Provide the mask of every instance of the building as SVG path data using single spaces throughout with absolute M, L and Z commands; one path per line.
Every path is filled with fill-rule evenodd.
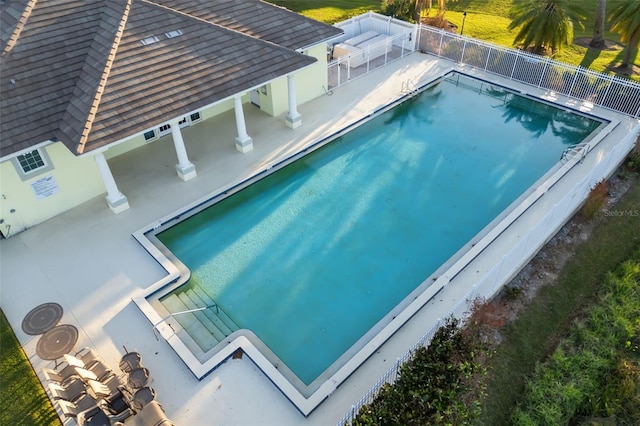
M 240 152 L 249 152 L 255 143 L 247 132 L 243 110 L 249 102 L 293 129 L 302 122 L 296 106 L 324 94 L 327 86 L 327 42 L 343 32 L 339 29 L 258 0 L 34 0 L 6 0 L 0 3 L 1 56 L 0 63 L 0 234 L 7 238 L 106 192 L 106 202 L 113 212 L 119 213 L 129 208 L 127 197 L 118 188 L 118 178 L 109 168 L 109 160 L 166 136 L 172 136 L 177 158 L 176 170 L 178 177 L 188 182 L 198 173 L 190 159 L 180 129 L 185 126 L 192 126 L 226 111 L 234 110 L 237 132 L 234 144 Z

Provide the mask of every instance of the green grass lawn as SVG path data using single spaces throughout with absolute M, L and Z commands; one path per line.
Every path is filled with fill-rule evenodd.
M 543 304 L 537 318 L 522 318 L 521 327 L 514 325 L 514 330 L 521 329 L 521 335 L 514 331 L 511 347 L 506 349 L 500 374 L 496 374 L 491 390 L 493 399 L 488 402 L 488 410 L 495 413 L 488 423 L 505 418 L 506 408 L 511 406 L 523 386 L 522 368 L 526 369 L 550 351 L 550 345 L 544 338 L 558 336 L 563 331 L 562 322 L 588 295 L 588 286 L 597 285 L 596 278 L 601 277 L 623 259 L 633 246 L 638 244 L 638 221 L 631 218 L 612 218 L 603 224 L 602 230 L 597 232 L 567 274 L 566 284 L 544 294 L 538 305 Z M 60 424 L 59 420 L 3 314 L 0 314 L 0 425 L 51 425 Z M 508 11 L 514 0 L 459 0 L 449 4 L 448 19 L 461 27 L 463 12 L 467 12 L 464 34 L 498 44 L 511 47 L 514 35 L 507 30 L 510 21 Z M 329 23 L 334 23 L 370 10 L 379 11 L 381 2 L 377 0 L 275 0 L 271 2 L 317 20 Z M 574 45 L 558 54 L 555 59 L 574 64 L 586 66 L 602 72 L 620 57 L 621 51 L 594 51 Z M 640 203 L 640 185 L 636 184 L 625 204 L 628 208 L 636 208 Z M 584 30 L 576 30 L 576 37 L 590 37 L 592 32 L 593 10 Z M 576 0 L 588 11 L 594 0 Z M 530 352 L 523 360 L 519 356 L 523 347 Z M 617 34 L 607 33 L 607 39 L 619 41 Z M 608 0 L 608 6 L 612 7 L 621 0 Z M 544 305 L 557 301 L 560 305 L 552 308 Z M 640 67 L 640 59 L 636 53 L 635 63 Z
M 464 28 L 464 34 L 476 38 L 507 47 L 514 47 L 513 42 L 516 32 L 507 30 L 510 23 L 509 12 L 510 8 L 515 0 L 449 0 L 446 18 L 462 29 L 463 12 L 467 13 Z M 332 24 L 369 10 L 380 12 L 381 0 L 273 0 L 272 2 L 317 20 Z M 609 72 L 610 66 L 619 63 L 623 53 L 621 49 L 613 50 L 593 50 L 575 44 L 555 54 L 554 59 L 576 65 L 581 65 L 602 72 Z M 576 26 L 575 31 L 575 38 L 591 38 L 593 31 L 595 8 L 595 0 L 574 0 L 585 11 L 588 17 L 582 29 Z M 620 43 L 620 37 L 617 33 L 606 32 L 605 37 L 613 42 Z M 608 0 L 608 11 L 619 4 L 621 0 Z M 636 50 L 635 64 L 640 67 L 640 56 Z M 632 79 L 640 81 L 640 76 L 636 75 Z
M 509 17 L 509 9 L 514 0 L 459 0 L 448 5 L 447 18 L 460 28 L 462 23 L 463 12 L 467 12 L 464 29 L 464 34 L 476 38 L 512 48 L 516 30 L 509 32 L 508 27 L 511 21 Z M 583 66 L 601 72 L 608 72 L 611 65 L 617 64 L 621 61 L 623 53 L 622 46 L 614 50 L 598 50 L 586 48 L 574 43 L 572 46 L 566 47 L 554 55 L 554 59 L 571 64 Z M 595 0 L 576 0 L 575 3 L 580 6 L 587 16 L 583 29 L 575 25 L 575 38 L 585 38 L 589 40 L 592 39 L 595 15 Z M 605 31 L 605 38 L 620 45 L 620 36 L 616 33 Z M 606 3 L 609 11 L 618 4 L 621 0 L 610 0 Z M 640 58 L 636 48 L 634 63 L 640 67 Z M 640 80 L 640 76 L 634 75 L 633 80 Z M 607 23 L 604 28 L 610 28 Z
M 18 425 L 40 426 L 62 425 L 37 377 L 5 317 L 4 313 L 0 309 L 0 425 Z
M 624 261 L 633 257 L 634 252 L 640 248 L 640 217 L 632 215 L 625 216 L 611 216 L 604 218 L 588 240 L 580 245 L 576 253 L 568 262 L 561 274 L 556 285 L 543 288 L 538 295 L 519 316 L 517 320 L 506 328 L 504 341 L 490 362 L 491 380 L 487 390 L 488 396 L 482 411 L 484 415 L 483 424 L 492 426 L 509 424 L 509 418 L 513 408 L 524 391 L 525 379 L 534 369 L 537 362 L 542 362 L 556 347 L 561 339 L 566 335 L 573 320 L 585 304 L 590 303 L 607 274 Z M 634 185 L 614 209 L 618 211 L 636 211 L 640 205 L 640 184 L 636 181 Z
M 312 0 L 276 0 L 268 2 L 285 7 L 290 10 L 300 13 L 306 16 L 319 21 L 332 24 L 369 11 L 380 11 L 381 1 L 377 0 L 324 0 L 320 1 Z

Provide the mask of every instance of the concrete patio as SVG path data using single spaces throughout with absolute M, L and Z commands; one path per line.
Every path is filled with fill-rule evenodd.
M 248 133 L 253 139 L 254 151 L 240 154 L 234 147 L 235 127 L 233 111 L 184 129 L 183 134 L 190 160 L 196 165 L 198 177 L 188 182 L 180 181 L 175 172 L 176 155 L 170 135 L 109 161 L 119 189 L 127 196 L 131 209 L 116 216 L 109 210 L 102 196 L 55 218 L 0 242 L 0 304 L 37 373 L 54 362 L 40 360 L 34 352 L 38 337 L 25 334 L 21 328 L 22 319 L 33 307 L 46 302 L 58 302 L 65 310 L 60 324 L 74 324 L 80 332 L 76 348 L 93 347 L 115 371 L 125 348 L 141 352 L 143 364 L 151 371 L 153 387 L 169 418 L 179 425 L 335 425 L 387 369 L 466 293 L 465 287 L 449 286 L 419 312 L 309 416 L 305 418 L 248 358 L 230 359 L 199 382 L 166 342 L 156 340 L 150 323 L 130 299 L 144 295 L 146 289 L 165 276 L 165 271 L 132 237 L 132 233 L 192 202 L 249 177 L 310 144 L 332 134 L 400 96 L 404 81 L 427 81 L 451 69 L 472 69 L 428 55 L 415 53 L 334 90 L 333 94 L 300 106 L 303 124 L 295 130 L 286 128 L 283 117 L 270 117 L 248 104 L 244 105 Z M 621 138 L 637 125 L 637 121 L 617 115 L 622 124 L 611 136 Z

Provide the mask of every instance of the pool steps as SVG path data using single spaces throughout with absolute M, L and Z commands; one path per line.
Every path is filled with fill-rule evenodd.
M 232 333 L 240 328 L 222 309 L 211 308 L 200 311 L 174 317 L 177 322 L 188 332 L 204 352 L 210 350 Z M 171 312 L 177 312 L 209 306 L 216 305 L 214 301 L 198 286 L 194 285 L 185 291 L 178 293 L 172 294 L 162 300 L 163 305 Z

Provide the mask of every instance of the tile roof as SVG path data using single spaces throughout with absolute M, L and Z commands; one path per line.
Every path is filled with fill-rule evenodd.
M 0 158 L 54 138 L 62 141 L 76 155 L 102 147 L 181 115 L 310 65 L 315 59 L 292 51 L 290 45 L 282 46 L 267 38 L 263 18 L 257 19 L 260 37 L 247 30 L 247 35 L 238 32 L 239 23 L 225 29 L 216 18 L 209 20 L 192 11 L 217 10 L 237 4 L 251 3 L 261 10 L 275 10 L 277 16 L 291 15 L 289 23 L 299 22 L 299 33 L 303 44 L 331 33 L 328 26 L 259 1 L 238 2 L 225 0 L 172 2 L 163 0 L 4 0 L 0 12 L 0 49 Z M 158 42 L 146 45 L 140 41 L 155 36 Z M 302 37 L 305 28 L 317 28 L 312 35 Z M 171 39 L 166 33 L 179 29 L 181 34 Z M 289 32 L 289 37 L 296 37 L 296 32 Z M 182 5 L 179 10 L 171 9 L 177 5 Z
M 342 34 L 342 30 L 333 26 L 320 24 L 316 21 L 290 11 L 284 8 L 258 0 L 219 0 L 211 2 L 205 2 L 198 0 L 152 0 L 155 2 L 189 14 L 236 31 L 292 49 L 302 49 Z

